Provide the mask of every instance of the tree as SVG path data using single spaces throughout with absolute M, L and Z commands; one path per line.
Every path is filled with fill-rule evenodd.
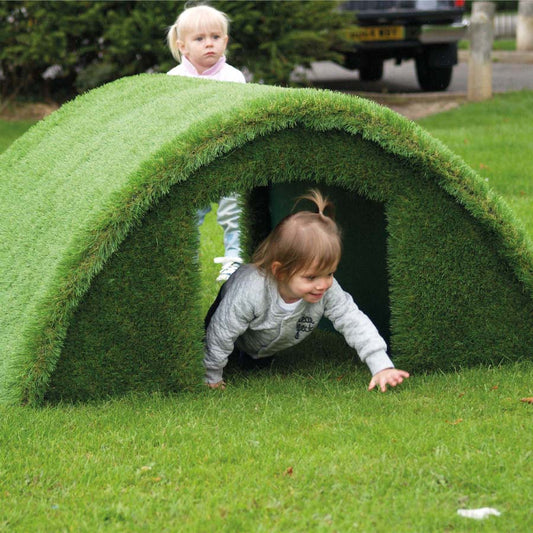
M 220 8 L 231 17 L 231 42 L 229 50 L 232 62 L 239 66 L 245 66 L 254 75 L 254 81 L 262 80 L 266 83 L 285 85 L 289 84 L 291 74 L 297 65 L 309 66 L 311 62 L 318 60 L 341 58 L 332 51 L 332 45 L 338 40 L 337 31 L 351 21 L 349 13 L 336 11 L 339 2 L 312 1 L 250 1 L 244 2 L 234 1 L 218 2 Z

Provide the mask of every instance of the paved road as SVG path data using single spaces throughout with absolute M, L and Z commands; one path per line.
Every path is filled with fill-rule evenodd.
M 415 72 L 414 61 L 405 61 L 400 66 L 395 65 L 393 60 L 385 62 L 383 79 L 378 82 L 365 82 L 359 81 L 358 72 L 348 70 L 332 62 L 320 62 L 314 63 L 311 70 L 307 71 L 308 78 L 314 86 L 356 92 L 385 93 L 423 93 L 418 86 Z M 493 55 L 493 92 L 499 92 L 514 91 L 524 89 L 533 89 L 533 52 L 528 54 L 508 53 L 501 53 Z M 460 63 L 455 67 L 451 83 L 446 93 L 451 94 L 463 94 L 467 92 L 468 67 L 467 58 L 467 53 L 461 53 Z

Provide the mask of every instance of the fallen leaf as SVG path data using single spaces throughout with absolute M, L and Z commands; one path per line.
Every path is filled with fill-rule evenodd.
M 462 420 L 464 419 L 460 418 L 454 421 L 450 421 L 446 420 L 446 424 L 447 423 L 451 425 L 456 425 L 464 421 Z
M 521 402 L 530 403 L 528 404 L 533 404 L 533 397 L 526 397 L 521 399 Z

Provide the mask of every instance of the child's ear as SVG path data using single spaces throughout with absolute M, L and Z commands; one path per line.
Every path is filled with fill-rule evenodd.
M 281 268 L 282 264 L 278 261 L 274 261 L 271 265 L 271 271 L 273 275 L 276 279 L 279 279 L 279 269 Z

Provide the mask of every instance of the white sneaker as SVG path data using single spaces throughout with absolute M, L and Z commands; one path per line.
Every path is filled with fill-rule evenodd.
M 213 259 L 215 263 L 221 263 L 222 267 L 218 276 L 216 279 L 217 282 L 223 282 L 227 281 L 232 274 L 242 265 L 243 261 L 240 257 L 218 257 Z

